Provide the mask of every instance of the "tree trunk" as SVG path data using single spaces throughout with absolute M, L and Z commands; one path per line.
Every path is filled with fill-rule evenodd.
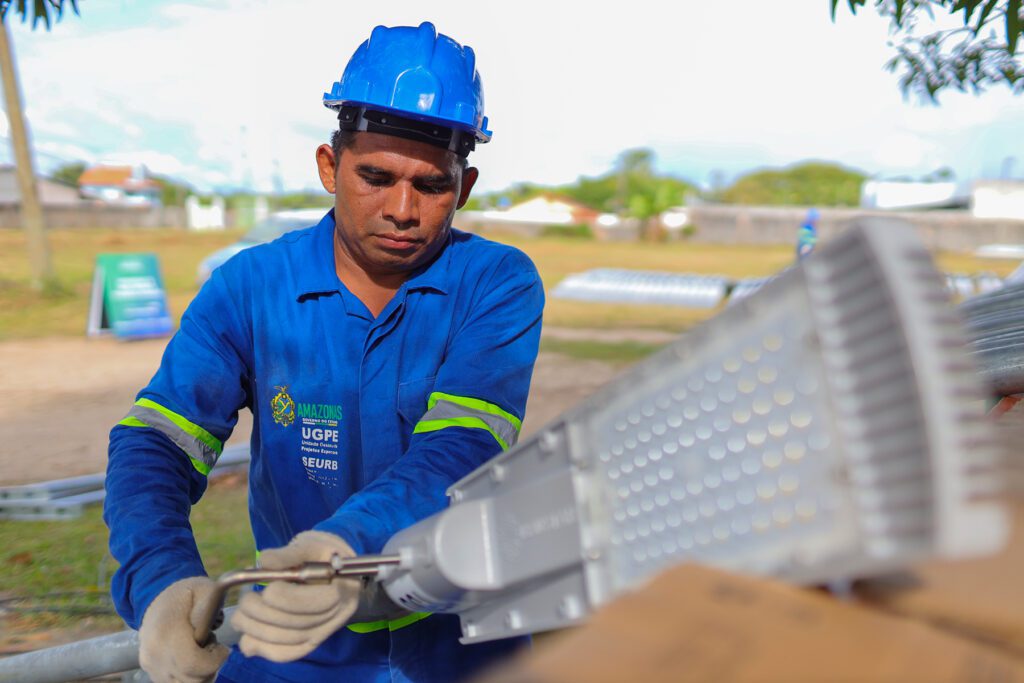
M 665 242 L 667 239 L 667 234 L 661 223 L 659 216 L 655 215 L 647 218 L 641 219 L 639 232 L 642 240 L 648 242 Z
M 39 199 L 28 137 L 28 131 L 24 121 L 21 97 L 8 26 L 4 22 L 0 34 L 0 78 L 2 78 L 5 107 L 8 118 L 20 195 L 20 216 L 26 235 L 31 265 L 31 287 L 40 291 L 54 276 L 48 243 L 46 238 L 43 214 Z

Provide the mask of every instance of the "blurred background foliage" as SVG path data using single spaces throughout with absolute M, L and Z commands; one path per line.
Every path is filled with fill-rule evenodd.
M 715 198 L 725 203 L 754 205 L 843 206 L 855 207 L 859 204 L 862 183 L 867 179 L 866 174 L 831 163 L 821 162 L 805 162 L 782 169 L 768 169 L 755 171 L 742 176 L 731 185 L 720 192 Z
M 905 94 L 915 92 L 927 101 L 935 102 L 942 91 L 951 88 L 961 91 L 980 93 L 992 85 L 1006 85 L 1016 93 L 1024 92 L 1024 67 L 1020 60 L 1020 39 L 1024 32 L 1024 17 L 1021 0 L 870 0 L 870 4 L 880 16 L 889 19 L 893 46 L 897 53 L 887 65 L 888 70 L 900 73 L 900 86 Z M 869 4 L 869 0 L 845 0 L 851 14 Z M 947 22 L 935 21 L 944 16 L 956 18 L 963 25 L 949 29 Z M 833 22 L 841 0 L 830 0 Z

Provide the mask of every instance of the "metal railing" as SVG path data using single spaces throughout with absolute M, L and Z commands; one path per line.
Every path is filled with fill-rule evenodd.
M 35 651 L 0 658 L 0 683 L 60 683 L 137 670 L 139 666 L 139 647 L 138 632 L 133 629 Z M 391 602 L 376 582 L 365 582 L 356 612 L 349 618 L 349 623 L 368 622 L 392 619 L 409 614 Z M 263 580 L 264 576 L 257 573 L 229 572 L 220 578 L 219 592 L 207 603 L 212 608 L 219 607 L 227 590 L 235 585 Z M 235 607 L 224 609 L 223 623 L 214 632 L 218 643 L 230 646 L 238 642 L 240 634 L 230 626 L 230 617 Z M 339 575 L 368 575 L 366 564 L 378 565 L 396 561 L 392 558 L 368 557 L 349 560 L 350 569 L 341 571 Z M 143 672 L 131 679 L 138 682 L 150 680 Z M 196 635 L 205 639 L 209 633 L 201 626 Z
M 0 487 L 0 520 L 56 520 L 71 519 L 81 515 L 85 506 L 102 502 L 105 497 L 104 481 L 106 477 L 102 472 L 70 478 L 21 485 Z M 237 471 L 244 471 L 248 466 L 250 457 L 249 446 L 246 444 L 225 448 L 209 476 L 215 477 Z

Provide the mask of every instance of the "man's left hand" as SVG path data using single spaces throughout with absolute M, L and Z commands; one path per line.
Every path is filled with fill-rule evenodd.
M 354 612 L 358 603 L 360 580 L 353 579 L 336 579 L 329 584 L 311 585 L 293 584 L 281 581 L 271 582 L 263 591 L 247 593 L 241 600 L 231 620 L 232 626 L 243 634 L 239 642 L 240 650 L 247 656 L 259 656 L 275 662 L 295 661 L 310 653 L 344 624 Z M 286 569 L 307 562 L 329 562 L 336 555 L 344 559 L 356 554 L 344 540 L 333 534 L 317 531 L 307 531 L 297 535 L 287 546 L 264 551 L 260 555 L 260 567 L 268 569 Z

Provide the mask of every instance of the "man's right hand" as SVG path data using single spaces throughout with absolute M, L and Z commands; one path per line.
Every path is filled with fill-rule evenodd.
M 198 646 L 194 638 L 194 621 L 198 616 L 198 607 L 214 589 L 215 583 L 207 577 L 192 577 L 177 581 L 166 588 L 154 599 L 145 612 L 139 632 L 140 648 L 140 667 L 157 683 L 201 683 L 211 680 L 229 654 L 228 648 L 215 642 L 205 647 Z

